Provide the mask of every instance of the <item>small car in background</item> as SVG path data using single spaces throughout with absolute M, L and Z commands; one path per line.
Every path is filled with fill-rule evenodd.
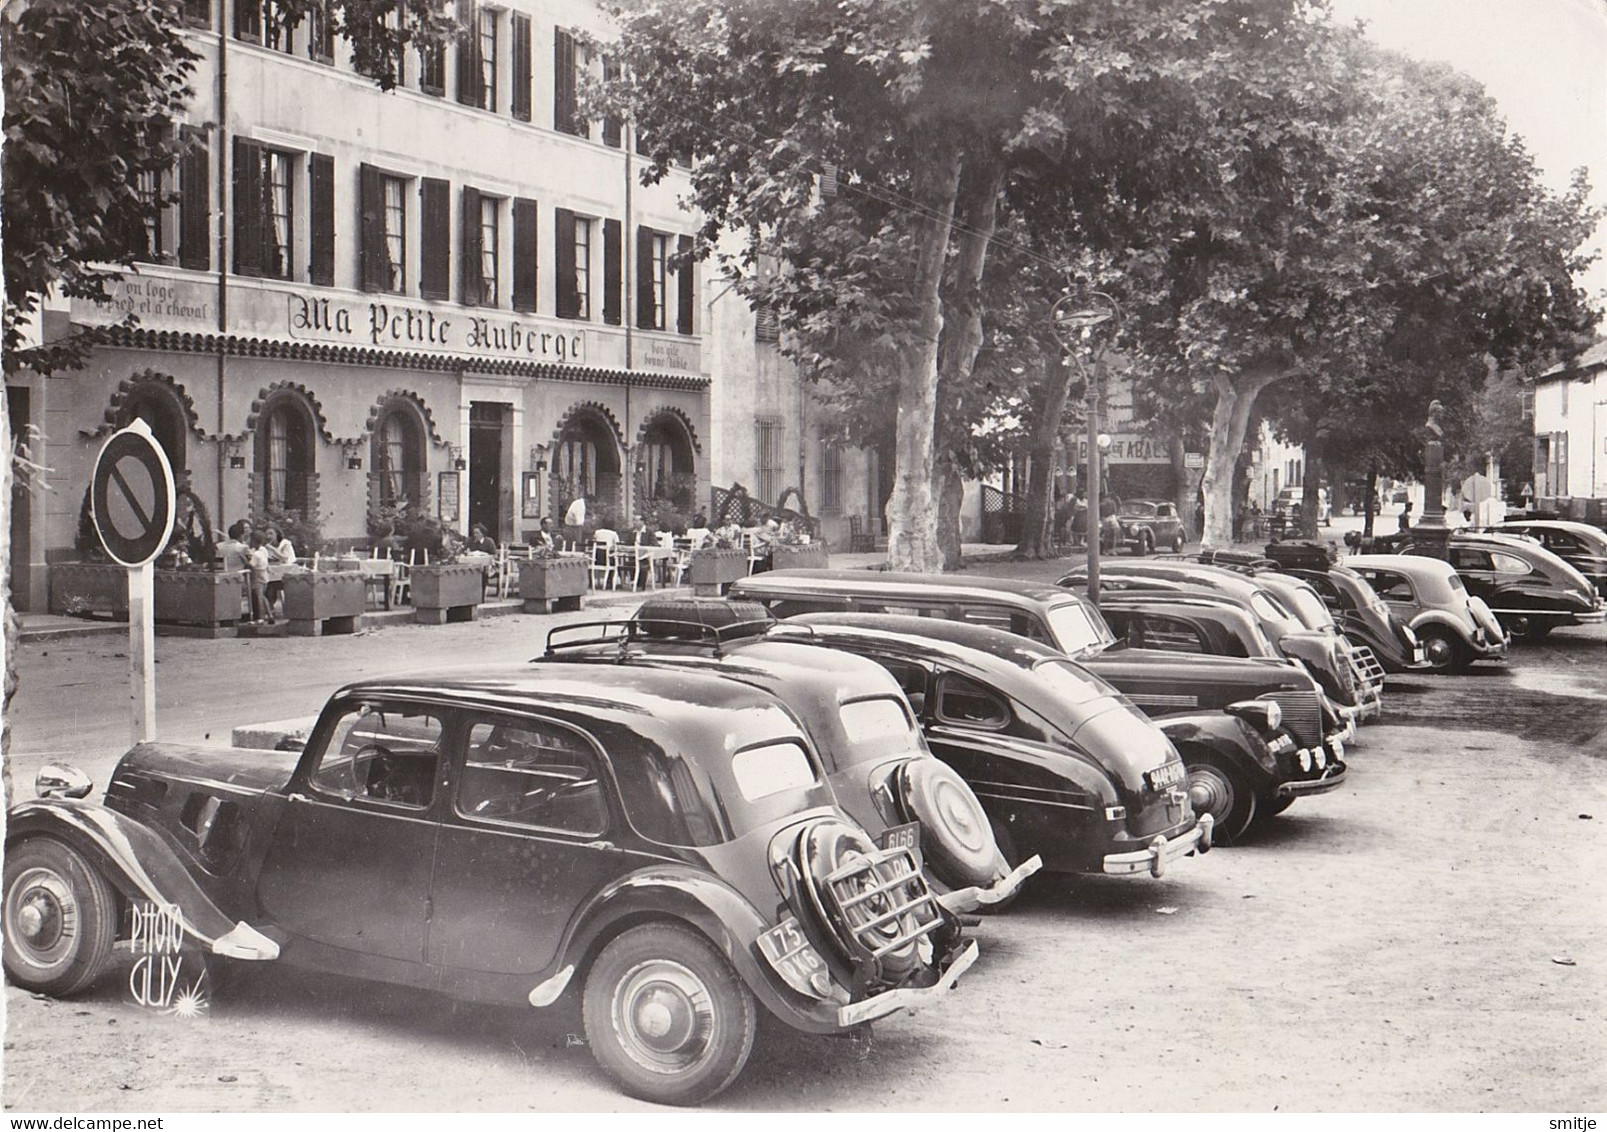
M 1140 555 L 1148 555 L 1160 547 L 1175 552 L 1181 551 L 1185 543 L 1185 533 L 1174 502 L 1161 500 L 1134 499 L 1123 502 L 1115 513 L 1110 529 L 1112 545 L 1106 549 L 1127 548 Z
M 1516 534 L 1536 539 L 1544 548 L 1570 564 L 1591 582 L 1599 595 L 1607 599 L 1607 532 L 1585 523 L 1562 520 L 1512 520 L 1487 529 L 1491 533 Z
M 660 598 L 647 600 L 632 619 L 574 623 L 551 629 L 541 663 L 581 663 L 700 672 L 760 688 L 784 703 L 806 729 L 836 803 L 881 844 L 919 847 L 926 870 L 945 887 L 942 903 L 956 913 L 1008 900 L 1042 863 L 1030 860 L 1008 864 L 996 843 L 981 803 L 961 776 L 931 754 L 895 680 L 874 661 L 801 642 L 774 640 L 765 633 L 773 621 L 760 605 L 709 598 Z
M 761 1007 L 781 1023 L 811 1033 L 836 1033 L 942 995 L 975 960 L 977 948 L 931 894 L 912 849 L 878 846 L 834 803 L 804 729 L 773 695 L 719 676 L 638 668 L 551 664 L 450 671 L 351 683 L 331 697 L 301 754 L 157 743 L 136 745 L 115 768 L 102 805 L 85 800 L 94 786 L 71 768 L 46 767 L 36 784 L 43 795 L 10 810 L 4 850 L 4 969 L 18 987 L 60 996 L 85 988 L 105 970 L 116 937 L 143 903 L 174 909 L 188 943 L 213 956 L 284 964 L 425 989 L 476 1002 L 548 1008 L 575 984 L 588 1047 L 624 1091 L 659 1103 L 696 1104 L 728 1087 L 750 1058 Z
M 1412 554 L 1368 554 L 1347 556 L 1346 563 L 1409 626 L 1421 644 L 1429 667 L 1440 672 L 1461 671 L 1477 660 L 1503 660 L 1507 652 L 1506 633 L 1484 601 L 1469 593 L 1456 569 L 1445 560 Z

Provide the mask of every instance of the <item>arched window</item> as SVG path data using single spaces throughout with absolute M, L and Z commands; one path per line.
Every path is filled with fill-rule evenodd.
M 258 501 L 264 510 L 295 511 L 305 517 L 314 491 L 316 433 L 311 409 L 301 397 L 286 392 L 272 399 L 264 411 L 257 426 L 255 447 Z
M 417 509 L 425 501 L 426 467 L 426 443 L 424 426 L 416 409 L 405 401 L 394 401 L 383 411 L 373 433 L 370 464 L 371 500 L 376 506 L 393 507 L 405 501 Z
M 657 501 L 668 502 L 684 510 L 693 504 L 696 494 L 696 476 L 693 447 L 685 426 L 674 414 L 663 413 L 651 422 L 643 432 L 638 454 L 638 463 L 641 470 L 640 493 L 644 505 Z
M 561 514 L 575 498 L 583 496 L 594 503 L 618 504 L 620 485 L 620 452 L 614 433 L 602 417 L 588 411 L 571 418 L 554 444 L 552 455 L 553 512 Z
M 136 419 L 143 420 L 151 429 L 155 440 L 167 456 L 176 478 L 187 467 L 186 456 L 187 430 L 185 412 L 177 396 L 165 385 L 155 382 L 146 382 L 136 386 L 123 402 L 118 421 L 118 427 L 125 427 Z

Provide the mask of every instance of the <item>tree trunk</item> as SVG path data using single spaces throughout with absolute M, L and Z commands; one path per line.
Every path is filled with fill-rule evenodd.
M 1303 538 L 1314 540 L 1320 538 L 1318 494 L 1323 463 L 1316 444 L 1308 440 L 1305 449 L 1306 453 L 1304 475 L 1302 484 L 1300 533 Z
M 1004 183 L 1004 166 L 995 160 L 978 160 L 965 164 L 957 190 L 956 213 L 960 230 L 956 240 L 956 253 L 943 290 L 944 319 L 939 350 L 940 367 L 936 416 L 934 426 L 938 455 L 935 461 L 933 490 L 940 497 L 938 539 L 946 570 L 958 568 L 961 555 L 960 497 L 947 498 L 957 485 L 963 495 L 963 488 L 953 454 L 968 444 L 971 422 L 959 411 L 984 335 L 981 283 L 990 241 L 996 225 L 997 205 Z
M 1171 429 L 1166 436 L 1170 463 L 1173 474 L 1173 501 L 1189 540 L 1201 538 L 1197 514 L 1197 483 L 1184 464 L 1185 434 L 1181 429 Z
M 1066 403 L 1068 399 L 1073 370 L 1054 355 L 1048 354 L 1045 359 L 1036 398 L 1038 413 L 1030 441 L 1031 472 L 1025 513 L 1016 553 L 1025 557 L 1042 558 L 1047 556 L 1050 539 L 1046 537 L 1051 510 L 1052 474 L 1054 452 Z
M 934 441 L 938 379 L 938 347 L 943 325 L 940 292 L 944 266 L 952 225 L 960 172 L 959 154 L 952 150 L 934 160 L 930 187 L 923 202 L 930 211 L 916 222 L 916 258 L 914 288 L 917 304 L 914 340 L 901 357 L 895 428 L 895 478 L 889 505 L 888 565 L 891 569 L 921 572 L 940 572 L 943 562 L 937 535 L 937 507 L 933 484 Z
M 1290 375 L 1283 371 L 1257 370 L 1232 377 L 1220 374 L 1213 380 L 1218 395 L 1213 411 L 1211 433 L 1202 485 L 1205 502 L 1205 530 L 1202 535 L 1202 549 L 1230 547 L 1232 543 L 1232 499 L 1235 467 L 1243 446 L 1252 409 L 1261 390 L 1274 382 Z
M 961 471 L 947 452 L 939 454 L 935 461 L 934 486 L 938 500 L 938 523 L 939 543 L 945 571 L 959 569 L 962 562 L 962 537 L 960 517 L 964 488 Z

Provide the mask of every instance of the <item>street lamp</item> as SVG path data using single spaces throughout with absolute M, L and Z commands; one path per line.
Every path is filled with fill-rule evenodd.
M 1054 333 L 1086 384 L 1086 421 L 1089 469 L 1086 532 L 1088 540 L 1087 562 L 1089 599 L 1097 608 L 1099 596 L 1100 538 L 1101 457 L 1111 442 L 1109 436 L 1100 433 L 1098 426 L 1098 357 L 1091 372 L 1084 366 L 1078 349 L 1078 344 L 1091 338 L 1096 327 L 1109 322 L 1120 323 L 1120 309 L 1114 298 L 1103 292 L 1090 291 L 1063 295 L 1054 306 L 1051 313 Z

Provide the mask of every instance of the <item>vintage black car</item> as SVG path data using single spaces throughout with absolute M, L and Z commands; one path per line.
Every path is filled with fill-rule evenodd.
M 821 774 L 841 808 L 881 844 L 919 845 L 926 868 L 945 890 L 939 901 L 956 912 L 1008 900 L 1042 863 L 1030 860 L 1008 864 L 994 838 L 982 806 L 964 779 L 930 752 L 894 679 L 875 662 L 803 643 L 774 641 L 762 635 L 773 621 L 761 606 L 713 599 L 649 599 L 632 619 L 574 623 L 550 630 L 542 662 L 648 666 L 707 672 L 751 685 L 776 696 L 800 721 L 821 761 Z
M 1160 547 L 1179 552 L 1184 547 L 1185 537 L 1182 523 L 1174 503 L 1167 501 L 1134 499 L 1124 501 L 1116 512 L 1107 549 L 1127 548 L 1141 555 L 1147 555 Z
M 772 695 L 734 681 L 697 673 L 571 665 L 520 666 L 356 682 L 333 695 L 301 755 L 152 743 L 135 746 L 116 767 L 103 805 L 83 800 L 93 787 L 80 774 L 49 767 L 39 780 L 45 796 L 12 809 L 5 840 L 4 966 L 13 983 L 33 991 L 68 995 L 96 980 L 130 909 L 148 901 L 181 919 L 186 940 L 214 956 L 282 963 L 433 990 L 486 1003 L 553 1005 L 572 983 L 580 988 L 584 1031 L 596 1059 L 627 1092 L 655 1101 L 692 1104 L 718 1093 L 740 1073 L 753 1045 L 759 1005 L 788 1026 L 819 1034 L 841 1031 L 943 993 L 974 961 L 977 949 L 933 898 L 910 848 L 880 848 L 834 804 L 798 722 Z
M 1470 593 L 1484 601 L 1513 639 L 1539 639 L 1559 627 L 1602 623 L 1607 617 L 1607 604 L 1590 581 L 1571 564 L 1530 538 L 1501 534 L 1457 533 L 1451 537 L 1446 554 Z
M 798 640 L 858 655 L 884 666 L 905 692 L 933 752 L 971 784 L 986 811 L 1005 856 L 1015 863 L 1037 853 L 1051 872 L 1161 875 L 1173 859 L 1211 846 L 1212 817 L 1196 819 L 1186 793 L 1185 766 L 1167 737 L 1112 687 L 1053 650 L 992 629 L 946 621 L 873 614 L 809 614 L 780 623 L 768 634 L 772 640 Z
M 1348 555 L 1346 565 L 1357 573 L 1397 616 L 1403 618 L 1421 643 L 1428 667 L 1441 672 L 1461 671 L 1476 660 L 1503 660 L 1508 650 L 1505 631 L 1484 601 L 1470 594 L 1454 567 L 1442 559 L 1410 554 Z
M 1350 725 L 1345 738 L 1351 737 L 1356 721 L 1378 714 L 1383 674 L 1353 652 L 1331 627 L 1310 626 L 1290 605 L 1285 587 L 1264 584 L 1260 578 L 1219 566 L 1171 558 L 1154 561 L 1109 563 L 1102 572 L 1103 593 L 1188 592 L 1211 592 L 1239 603 L 1256 616 L 1277 654 L 1300 664 L 1316 680 L 1328 702 L 1327 709 Z M 1074 589 L 1087 588 L 1087 567 L 1077 567 L 1063 576 L 1057 584 Z M 1314 593 L 1311 600 L 1320 607 Z
M 1069 590 L 1042 584 L 980 578 L 961 581 L 942 576 L 842 570 L 790 570 L 740 579 L 732 588 L 732 596 L 758 601 L 782 618 L 813 612 L 847 611 L 905 614 L 985 625 L 1052 646 L 1113 685 L 1151 718 L 1157 720 L 1186 758 L 1188 742 L 1222 751 L 1240 740 L 1215 728 L 1227 711 L 1250 724 L 1278 755 L 1287 750 L 1298 764 L 1339 775 L 1349 726 L 1326 710 L 1321 690 L 1309 674 L 1285 663 L 1264 660 L 1193 656 L 1120 647 L 1098 610 Z M 1194 807 L 1200 812 L 1221 813 L 1219 798 Z M 1230 822 L 1217 821 L 1217 835 L 1231 840 Z M 1167 726 L 1168 717 L 1186 717 L 1188 721 L 1176 731 Z M 1248 795 L 1236 790 L 1236 801 Z
M 1571 565 L 1592 583 L 1600 596 L 1607 598 L 1607 532 L 1585 523 L 1562 520 L 1539 520 L 1520 519 L 1505 522 L 1488 530 L 1497 533 L 1516 534 L 1536 539 L 1546 549 Z
M 1341 632 L 1356 645 L 1369 648 L 1387 674 L 1426 666 L 1423 649 L 1414 632 L 1401 617 L 1394 615 L 1389 607 L 1355 570 L 1339 563 L 1321 570 L 1284 567 L 1285 572 L 1310 584 L 1332 614 Z

